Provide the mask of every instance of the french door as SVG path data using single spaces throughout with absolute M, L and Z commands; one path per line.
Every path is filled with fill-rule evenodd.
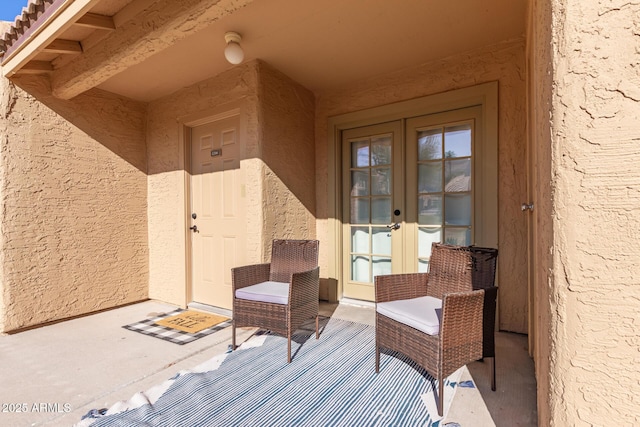
M 403 250 L 402 225 L 404 198 L 402 173 L 403 143 L 402 122 L 398 121 L 343 131 L 342 143 L 343 155 L 343 248 L 344 259 L 343 266 L 344 296 L 357 299 L 374 300 L 372 283 L 375 276 L 402 270 L 402 259 L 399 255 Z
M 472 107 L 448 112 L 416 117 L 347 130 L 342 132 L 343 232 L 343 271 L 344 297 L 374 301 L 373 281 L 376 275 L 406 272 L 427 272 L 433 242 L 467 245 L 475 243 L 475 231 L 481 226 L 480 209 L 475 209 L 481 198 L 477 182 L 482 180 L 475 162 L 481 149 L 480 107 Z

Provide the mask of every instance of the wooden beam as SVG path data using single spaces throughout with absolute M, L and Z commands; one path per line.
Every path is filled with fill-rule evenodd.
M 192 34 L 208 27 L 249 4 L 254 0 L 157 0 L 130 20 L 120 26 L 101 41 L 67 64 L 55 70 L 51 77 L 53 95 L 62 99 L 70 99 L 100 84 L 121 72 L 140 63 Z
M 113 18 L 109 16 L 102 15 L 91 13 L 87 13 L 76 21 L 74 25 L 95 29 L 108 30 L 115 30 L 115 26 Z
M 56 39 L 45 48 L 43 52 L 66 54 L 71 54 L 82 53 L 82 48 L 81 43 L 77 41 L 60 39 Z
M 53 71 L 53 67 L 51 63 L 47 61 L 38 61 L 34 60 L 29 62 L 22 67 L 19 71 L 20 74 L 39 74 Z
M 2 59 L 2 74 L 6 77 L 10 77 L 17 72 L 25 65 L 35 58 L 42 49 L 58 38 L 81 17 L 98 4 L 102 0 L 55 0 L 28 30 L 28 34 L 23 35 L 19 42 L 14 44 Z

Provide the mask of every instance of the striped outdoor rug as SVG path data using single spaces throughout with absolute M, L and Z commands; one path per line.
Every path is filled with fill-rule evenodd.
M 157 401 L 125 412 L 98 418 L 91 426 L 382 426 L 438 426 L 439 418 L 435 409 L 435 398 L 432 391 L 435 381 L 409 360 L 381 354 L 381 372 L 375 375 L 374 327 L 330 318 L 317 342 L 314 335 L 307 339 L 311 331 L 298 335 L 292 345 L 293 359 L 291 364 L 286 364 L 286 338 L 273 335 L 252 337 L 254 346 L 229 353 L 217 369 L 206 372 L 190 372 L 179 375 Z M 452 397 L 455 385 L 453 381 L 445 388 L 445 407 Z M 430 412 L 425 405 L 432 407 Z

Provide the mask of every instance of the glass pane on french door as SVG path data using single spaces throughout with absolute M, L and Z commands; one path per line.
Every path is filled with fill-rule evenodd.
M 370 283 L 376 274 L 391 274 L 391 239 L 390 230 L 385 226 L 391 223 L 392 211 L 392 150 L 392 134 L 383 134 L 364 137 L 349 141 L 352 153 L 350 173 L 350 217 L 352 242 L 350 250 L 351 258 L 351 281 Z
M 344 244 L 345 260 L 343 266 L 344 276 L 344 293 L 346 297 L 362 299 L 373 299 L 374 295 L 373 284 L 375 276 L 394 273 L 395 258 L 400 251 L 394 249 L 399 236 L 389 225 L 400 221 L 398 206 L 401 206 L 397 190 L 403 179 L 393 174 L 397 173 L 398 152 L 397 139 L 401 133 L 401 123 L 397 122 L 348 130 L 343 133 L 343 203 Z
M 473 211 L 473 150 L 474 120 L 448 124 L 437 124 L 423 127 L 417 126 L 412 129 L 415 133 L 415 146 L 417 161 L 417 191 L 407 197 L 414 197 L 416 201 L 417 237 L 417 271 L 427 272 L 433 242 L 441 242 L 457 245 L 470 245 L 472 241 Z

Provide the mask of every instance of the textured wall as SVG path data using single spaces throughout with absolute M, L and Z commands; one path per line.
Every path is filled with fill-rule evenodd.
M 529 131 L 531 151 L 533 158 L 532 180 L 534 184 L 531 190 L 535 207 L 532 213 L 534 236 L 533 240 L 534 276 L 534 325 L 533 350 L 537 383 L 538 418 L 541 426 L 550 425 L 551 407 L 559 405 L 560 400 L 551 395 L 550 390 L 562 390 L 564 378 L 555 378 L 550 375 L 550 365 L 556 360 L 552 355 L 553 349 L 559 345 L 557 341 L 558 336 L 551 325 L 556 324 L 557 313 L 553 308 L 558 297 L 550 288 L 551 281 L 553 245 L 553 208 L 555 195 L 552 189 L 551 117 L 550 113 L 553 84 L 552 76 L 551 9 L 551 0 L 535 0 L 530 5 L 529 22 L 527 40 L 529 65 L 529 112 L 530 122 Z M 556 425 L 569 425 L 561 422 Z
M 638 2 L 599 0 L 557 0 L 552 2 L 553 56 L 552 144 L 553 228 L 554 236 L 552 282 L 552 349 L 550 369 L 551 417 L 551 425 L 640 425 L 640 405 L 640 342 L 638 315 L 640 304 L 640 181 L 640 60 L 640 6 Z
M 260 127 L 262 131 L 262 158 L 265 165 L 263 195 L 264 235 L 265 254 L 270 252 L 272 240 L 281 238 L 302 239 L 315 238 L 315 151 L 314 128 L 314 97 L 312 93 L 289 78 L 266 64 L 261 63 L 259 77 L 259 93 L 261 116 Z
M 363 81 L 351 86 L 317 94 L 316 135 L 316 162 L 318 179 L 317 190 L 318 234 L 326 243 L 327 235 L 327 198 L 330 190 L 327 186 L 327 121 L 328 117 L 497 80 L 499 84 L 499 241 L 500 329 L 527 333 L 527 240 L 526 217 L 520 210 L 520 205 L 526 198 L 525 77 L 524 40 L 516 40 L 490 47 Z M 328 267 L 327 252 L 321 255 L 323 269 Z
M 554 348 L 562 346 L 550 325 L 555 324 L 552 318 L 557 316 L 552 306 L 557 297 L 550 289 L 550 279 L 553 263 L 553 207 L 555 194 L 552 189 L 551 152 L 551 127 L 550 114 L 553 83 L 552 76 L 551 9 L 550 0 L 543 0 L 531 4 L 529 16 L 529 32 L 527 36 L 527 52 L 529 64 L 529 115 L 531 124 L 529 131 L 531 153 L 533 157 L 532 180 L 534 184 L 531 190 L 535 207 L 532 213 L 533 227 L 534 271 L 533 332 L 532 348 L 536 369 L 538 412 L 538 424 L 542 426 L 551 424 L 551 408 L 562 404 L 562 399 L 558 399 L 550 393 L 561 384 L 562 378 L 553 378 L 550 374 L 550 365 L 554 360 L 552 356 Z
M 47 79 L 32 77 L 13 80 L 19 87 L 4 78 L 0 79 L 0 155 L 1 191 L 2 299 L 4 306 L 0 312 L 0 331 L 9 331 L 146 299 L 148 278 L 146 200 L 146 163 L 144 135 L 145 105 L 120 98 L 95 89 L 70 101 L 61 101 L 51 97 Z

